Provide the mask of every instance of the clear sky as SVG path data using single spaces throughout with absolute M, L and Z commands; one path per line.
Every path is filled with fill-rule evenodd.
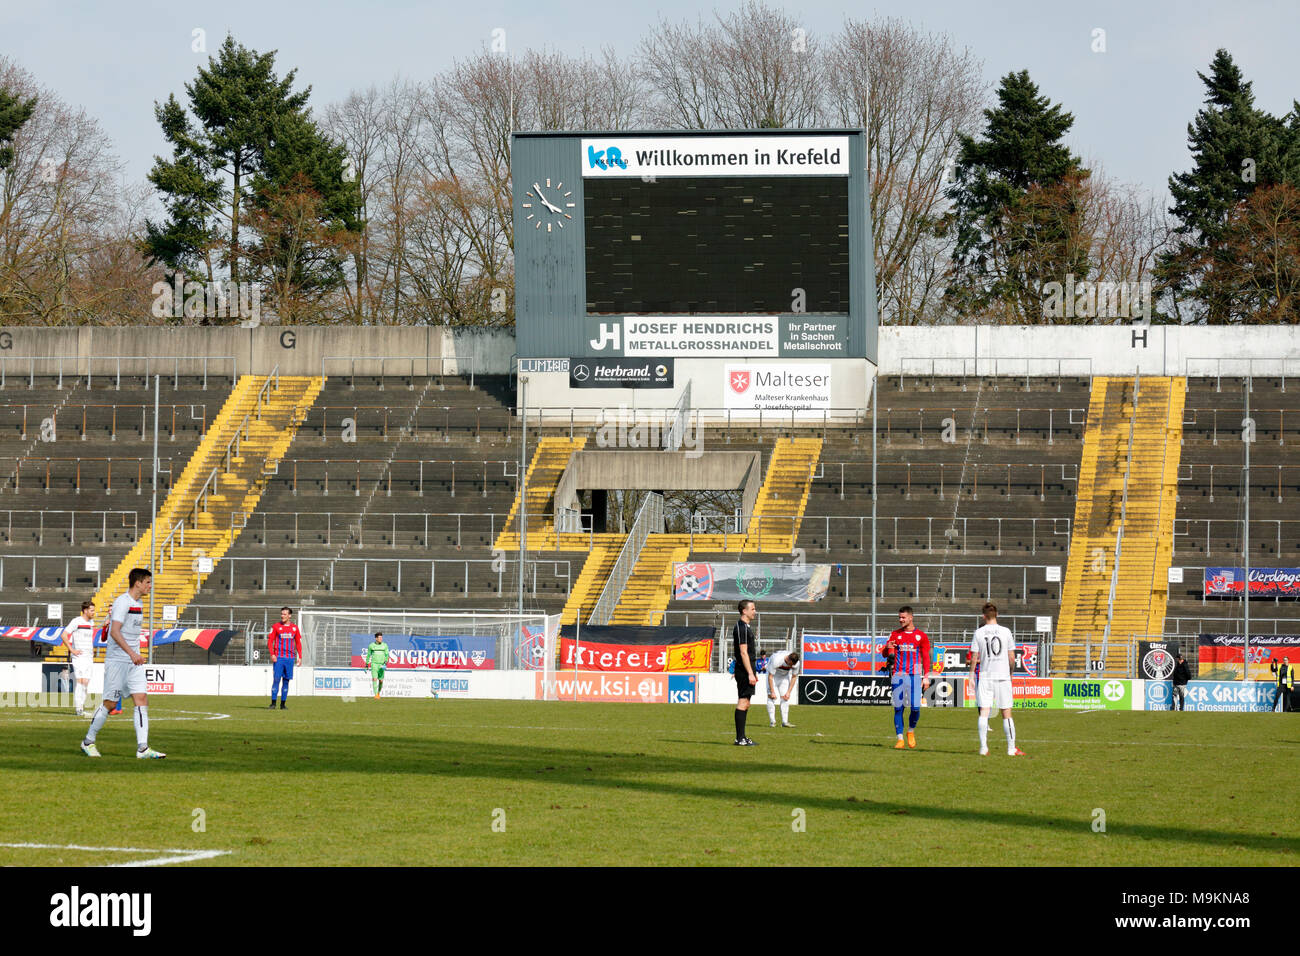
M 311 84 L 317 109 L 367 85 L 385 83 L 398 74 L 423 80 L 483 48 L 496 28 L 504 29 L 510 50 L 542 46 L 572 54 L 598 51 L 602 44 L 629 55 L 647 28 L 661 18 L 694 20 L 700 7 L 688 0 L 654 0 L 650 3 L 508 2 L 425 3 L 396 0 L 288 2 L 63 2 L 48 0 L 0 0 L 0 52 L 14 59 L 71 104 L 83 107 L 101 122 L 134 180 L 142 180 L 163 144 L 151 109 L 173 91 L 183 101 L 183 87 L 207 57 L 191 51 L 193 29 L 205 29 L 208 52 L 215 52 L 227 32 L 252 50 L 278 50 L 277 69 L 297 67 L 299 84 Z M 1076 116 L 1070 146 L 1087 160 L 1100 162 L 1112 176 L 1163 193 L 1169 172 L 1187 168 L 1186 126 L 1203 100 L 1197 70 L 1205 70 L 1217 46 L 1227 47 L 1254 86 L 1258 105 L 1280 116 L 1300 94 L 1296 42 L 1300 35 L 1300 4 L 1295 2 L 1094 0 L 1088 3 L 1021 0 L 991 4 L 961 0 L 885 0 L 871 7 L 822 0 L 776 4 L 801 20 L 812 35 L 833 33 L 846 17 L 899 16 L 929 30 L 946 32 L 981 59 L 989 83 L 1011 70 L 1027 69 L 1041 90 Z M 1095 28 L 1105 29 L 1106 52 L 1092 52 Z M 740 4 L 729 2 L 706 8 L 730 11 Z

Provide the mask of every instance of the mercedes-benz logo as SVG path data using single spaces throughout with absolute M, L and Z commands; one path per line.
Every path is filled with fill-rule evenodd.
M 827 689 L 823 681 L 819 679 L 815 679 L 806 682 L 803 695 L 805 699 L 812 703 L 819 703 L 827 698 Z
M 587 380 L 590 376 L 590 369 L 584 364 L 577 364 L 573 370 L 573 376 L 576 381 L 583 382 Z

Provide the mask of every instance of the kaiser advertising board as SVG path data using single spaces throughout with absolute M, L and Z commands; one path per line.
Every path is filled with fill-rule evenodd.
M 1012 677 L 1013 709 L 1125 710 L 1143 709 L 1145 701 L 1140 703 L 1134 700 L 1132 681 L 1127 679 L 1071 680 L 1044 678 Z M 968 680 L 965 685 L 965 705 L 975 707 L 975 683 Z

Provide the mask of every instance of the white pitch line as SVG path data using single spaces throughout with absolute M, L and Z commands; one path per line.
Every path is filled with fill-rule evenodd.
M 163 849 L 130 847 L 97 847 L 72 844 L 66 845 L 31 843 L 0 843 L 0 848 L 31 849 L 56 849 L 91 852 L 134 853 L 160 853 L 169 855 L 140 861 L 103 864 L 107 867 L 134 867 L 157 866 L 214 858 L 223 855 L 228 855 L 231 851 L 212 850 Z

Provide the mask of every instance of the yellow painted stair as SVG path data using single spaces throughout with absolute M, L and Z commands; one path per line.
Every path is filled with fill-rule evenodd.
M 1161 634 L 1168 598 L 1167 576 L 1171 558 L 1185 391 L 1185 378 L 1141 378 L 1134 415 L 1134 379 L 1095 377 L 1080 467 L 1075 516 L 1052 660 L 1053 671 L 1080 674 L 1088 668 L 1087 656 L 1098 658 L 1109 615 L 1111 645 L 1129 645 L 1134 635 Z M 1132 466 L 1128 470 L 1127 503 L 1113 610 L 1110 606 L 1110 594 L 1128 458 L 1130 422 L 1132 426 Z M 1122 676 L 1128 658 L 1123 653 L 1111 655 L 1101 676 Z
M 580 573 L 573 585 L 561 615 L 561 625 L 574 624 L 578 619 L 579 611 L 583 612 L 583 624 L 597 602 L 625 540 L 627 535 L 597 536 L 616 539 L 596 544 L 589 553 Z
M 555 550 L 558 543 L 579 545 L 571 549 L 567 547 L 562 550 L 587 550 L 589 546 L 586 535 L 564 534 L 562 542 L 557 542 L 553 516 L 547 513 L 559 482 L 573 455 L 585 446 L 586 438 L 580 436 L 574 438 L 544 437 L 539 440 L 526 472 L 528 511 L 527 545 L 530 550 Z M 507 519 L 493 546 L 496 550 L 517 551 L 519 547 L 518 513 L 520 500 L 517 493 Z
M 158 552 L 153 584 L 154 604 L 160 616 L 163 605 L 176 605 L 180 614 L 208 576 L 197 571 L 199 557 L 219 561 L 239 534 L 245 517 L 254 511 L 277 462 L 283 457 L 324 384 L 324 378 L 277 376 L 241 376 L 159 510 L 156 524 L 139 539 L 94 597 L 99 617 L 106 617 L 112 601 L 126 590 L 130 568 L 150 566 L 154 535 L 158 534 Z
M 673 564 L 688 559 L 690 536 L 681 534 L 649 534 L 610 619 L 610 624 L 651 626 L 660 624 L 672 594 Z
M 743 548 L 747 552 L 789 553 L 793 550 L 822 448 L 822 440 L 818 438 L 780 438 L 774 447 L 763 484 L 759 491 Z M 696 549 L 703 550 L 697 542 Z

